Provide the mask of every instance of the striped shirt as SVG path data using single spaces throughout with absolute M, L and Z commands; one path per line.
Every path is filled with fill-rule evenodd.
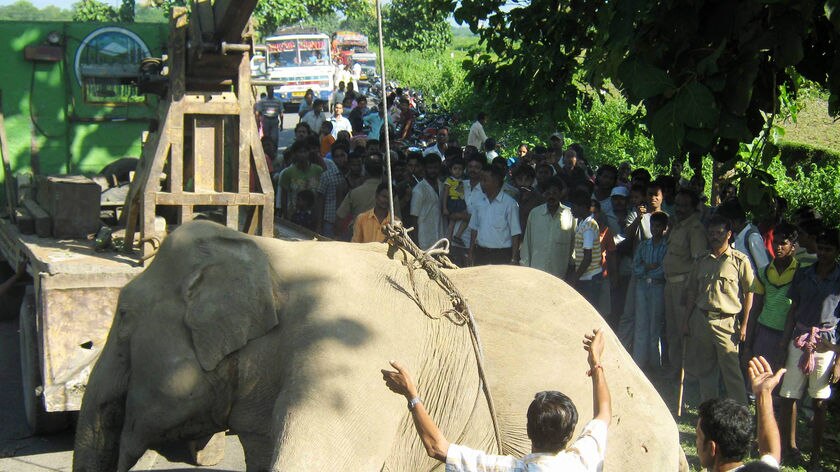
M 780 275 L 772 262 L 757 272 L 756 294 L 764 294 L 764 304 L 758 319 L 758 323 L 776 330 L 784 330 L 788 312 L 792 303 L 791 299 L 786 294 L 796 271 L 800 266 L 795 257 L 786 269 Z
M 665 278 L 664 270 L 662 265 L 668 246 L 664 238 L 660 240 L 659 244 L 654 244 L 654 239 L 648 239 L 642 242 L 635 253 L 633 267 L 634 274 L 637 278 L 658 280 L 664 282 Z M 653 264 L 658 266 L 654 269 L 648 269 L 647 266 Z
M 324 208 L 323 221 L 330 223 L 334 223 L 336 219 L 336 210 L 338 205 L 337 196 L 342 195 L 346 192 L 347 185 L 346 180 L 334 162 L 325 158 L 326 171 L 321 174 L 319 185 L 317 190 L 324 198 Z
M 601 252 L 599 239 L 600 233 L 599 226 L 593 215 L 591 215 L 579 223 L 575 235 L 575 240 L 574 255 L 575 265 L 578 269 L 583 261 L 585 249 L 592 249 L 592 256 L 589 265 L 580 278 L 580 280 L 591 280 L 593 276 L 601 273 L 601 260 L 600 256 Z

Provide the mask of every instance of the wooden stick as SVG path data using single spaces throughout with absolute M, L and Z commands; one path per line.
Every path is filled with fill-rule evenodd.
M 685 368 L 686 342 L 686 338 L 683 336 L 682 352 L 680 372 L 679 389 L 678 397 L 677 416 L 679 418 L 681 417 L 683 400 L 684 390 Z

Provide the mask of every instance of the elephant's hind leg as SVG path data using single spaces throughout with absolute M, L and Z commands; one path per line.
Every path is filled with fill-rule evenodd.
M 266 472 L 270 470 L 270 465 L 274 449 L 275 441 L 268 436 L 259 434 L 249 433 L 239 433 L 238 436 L 243 448 L 245 454 L 246 468 L 247 472 Z

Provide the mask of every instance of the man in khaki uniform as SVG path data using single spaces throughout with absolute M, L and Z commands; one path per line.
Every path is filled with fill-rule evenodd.
M 710 252 L 698 260 L 686 284 L 688 306 L 692 309 L 684 329 L 688 336 L 686 340 L 686 372 L 698 379 L 701 401 L 719 397 L 719 376 L 723 378 L 727 397 L 746 404 L 745 386 L 739 363 L 738 348 L 739 342 L 745 339 L 754 283 L 754 276 L 748 258 L 730 246 L 731 229 L 727 220 L 715 216 L 710 219 L 706 230 Z
M 698 196 L 692 191 L 684 189 L 676 193 L 674 210 L 677 221 L 669 229 L 668 248 L 663 261 L 666 282 L 665 287 L 665 327 L 668 346 L 668 356 L 672 373 L 676 374 L 682 364 L 682 342 L 681 329 L 689 312 L 684 304 L 686 282 L 695 262 L 708 253 L 705 229 L 696 210 L 699 200 Z

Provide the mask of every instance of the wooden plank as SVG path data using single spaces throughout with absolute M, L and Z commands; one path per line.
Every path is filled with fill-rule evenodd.
M 273 190 L 270 194 L 266 194 L 262 206 L 262 210 L 261 214 L 262 218 L 262 222 L 261 235 L 265 237 L 274 237 L 274 194 Z
M 158 205 L 174 206 L 183 205 L 214 205 L 218 206 L 262 204 L 265 200 L 265 195 L 254 193 L 246 193 L 218 192 L 199 193 L 185 192 L 177 195 L 165 192 L 158 192 L 154 194 L 154 202 Z
M 192 220 L 194 216 L 193 215 L 193 207 L 190 205 L 183 205 L 179 207 L 179 224 L 183 224 Z
M 214 189 L 219 192 L 224 192 L 225 168 L 224 156 L 225 150 L 225 118 L 221 118 L 216 121 L 217 127 L 215 134 L 216 141 L 215 145 L 214 166 L 215 170 L 214 175 Z
M 170 109 L 171 113 L 171 117 L 167 131 L 170 138 L 169 169 L 170 192 L 179 193 L 184 192 L 184 122 L 183 105 L 180 101 L 172 104 Z M 161 170 L 157 173 L 158 179 L 165 166 L 161 165 Z M 154 186 L 146 190 L 153 191 L 157 190 Z
M 27 212 L 25 208 L 19 207 L 15 209 L 14 218 L 19 229 L 20 233 L 28 235 L 35 233 L 35 225 L 34 218 Z
M 193 144 L 195 170 L 194 175 L 194 190 L 197 192 L 218 190 L 215 187 L 216 148 L 217 140 L 216 137 L 219 131 L 218 125 L 220 118 L 201 116 L 194 116 L 194 146 Z
M 48 213 L 33 200 L 29 198 L 24 198 L 21 202 L 22 205 L 31 216 L 34 221 L 35 232 L 39 237 L 46 238 L 50 237 L 52 234 L 52 221 Z
M 169 94 L 172 100 L 179 100 L 185 92 L 186 45 L 187 28 L 188 20 L 188 9 L 184 7 L 173 7 L 171 11 L 170 26 L 170 34 L 168 51 L 169 59 Z
M 252 133 L 252 128 L 247 125 L 255 121 L 250 84 L 250 57 L 247 52 L 242 55 L 238 72 L 237 91 L 240 108 L 239 119 L 239 126 L 240 130 L 236 163 L 234 167 L 234 171 L 238 177 L 236 190 L 239 192 L 249 192 Z
M 235 230 L 239 230 L 239 206 L 228 206 L 226 209 L 226 226 Z
M 2 159 L 3 171 L 7 208 L 10 217 L 14 222 L 16 217 L 15 208 L 17 200 L 16 190 L 17 186 L 11 169 L 9 149 L 5 126 L 4 114 L 2 106 L 2 90 L 0 90 L 0 154 L 2 154 Z
M 188 94 L 183 97 L 183 106 L 184 114 L 223 115 L 238 115 L 240 112 L 240 104 L 235 94 L 228 92 L 213 92 L 215 93 L 195 94 Z
M 257 0 L 216 0 L 213 6 L 216 35 L 217 40 L 236 43 L 242 41 L 242 35 L 257 4 Z
M 193 4 L 193 17 L 195 20 L 193 26 L 199 26 L 200 32 L 200 36 L 203 41 L 209 42 L 213 40 L 215 33 L 215 24 L 213 16 L 214 14 L 211 2 L 210 0 L 196 0 Z
M 184 105 L 184 114 L 217 115 L 238 115 L 240 112 L 240 106 L 236 103 L 188 103 Z

